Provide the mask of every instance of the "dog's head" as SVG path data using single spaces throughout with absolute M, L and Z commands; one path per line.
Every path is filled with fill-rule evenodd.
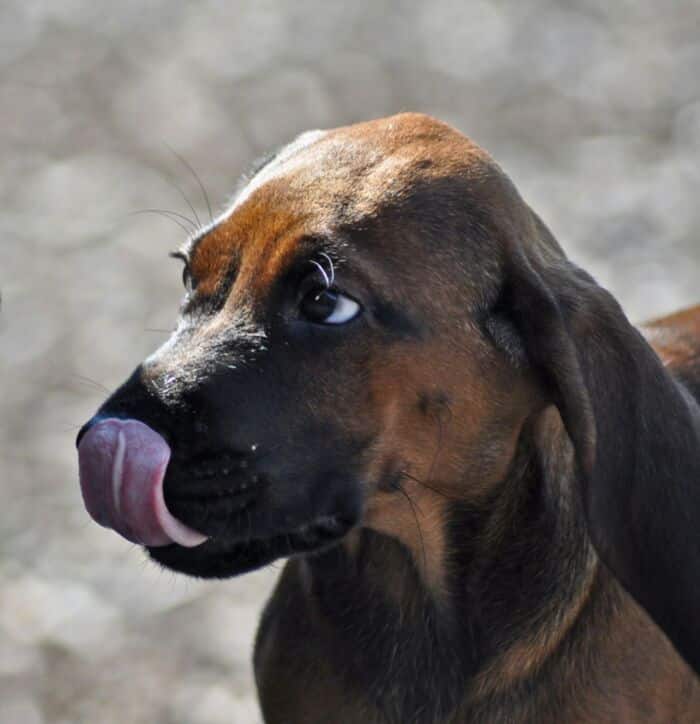
M 507 473 L 524 427 L 550 403 L 557 404 L 584 468 L 592 470 L 595 446 L 595 398 L 610 396 L 603 370 L 590 380 L 581 356 L 571 337 L 622 325 L 620 309 L 592 281 L 569 264 L 556 243 L 488 154 L 450 127 L 421 115 L 404 115 L 330 131 L 305 133 L 265 162 L 237 193 L 230 207 L 182 250 L 186 293 L 176 331 L 102 406 L 79 437 L 83 492 L 89 511 L 98 521 L 147 546 L 152 557 L 171 568 L 200 576 L 230 576 L 292 554 L 322 549 L 363 525 L 400 539 L 411 548 L 441 557 L 445 512 L 453 500 L 483 500 Z M 602 424 L 616 425 L 608 414 Z

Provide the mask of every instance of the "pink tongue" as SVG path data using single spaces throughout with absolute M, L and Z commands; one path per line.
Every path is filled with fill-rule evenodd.
M 110 419 L 99 421 L 83 436 L 78 448 L 81 490 L 87 511 L 100 525 L 111 528 L 132 542 L 150 546 L 160 546 L 176 543 L 188 547 L 196 546 L 207 540 L 205 536 L 189 528 L 173 517 L 166 507 L 163 494 L 163 481 L 170 456 L 170 448 L 160 435 L 143 423 L 136 420 Z

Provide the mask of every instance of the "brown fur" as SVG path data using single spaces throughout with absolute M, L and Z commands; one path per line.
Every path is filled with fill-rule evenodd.
M 661 358 L 668 366 L 682 374 L 696 372 L 700 364 L 700 306 L 696 306 L 661 319 L 655 320 L 644 325 L 642 329 Z

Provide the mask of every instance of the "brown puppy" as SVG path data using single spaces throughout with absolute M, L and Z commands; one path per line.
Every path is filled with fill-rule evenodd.
M 97 520 L 146 545 L 155 561 L 193 575 L 227 577 L 291 555 L 260 625 L 254 657 L 264 719 L 272 724 L 506 722 L 700 722 L 700 690 L 696 676 L 631 592 L 694 667 L 700 663 L 695 612 L 700 546 L 682 512 L 700 504 L 700 412 L 700 308 L 653 324 L 647 332 L 669 370 L 627 321 L 614 300 L 567 260 L 560 247 L 489 156 L 457 131 L 426 116 L 408 114 L 331 131 L 306 133 L 257 169 L 226 212 L 184 249 L 186 296 L 177 332 L 108 400 L 79 436 L 82 486 L 88 508 Z

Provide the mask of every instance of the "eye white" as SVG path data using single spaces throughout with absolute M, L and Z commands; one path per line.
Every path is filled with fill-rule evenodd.
M 336 306 L 333 311 L 323 322 L 327 324 L 342 324 L 347 322 L 354 318 L 360 312 L 360 305 L 352 299 L 338 293 Z

